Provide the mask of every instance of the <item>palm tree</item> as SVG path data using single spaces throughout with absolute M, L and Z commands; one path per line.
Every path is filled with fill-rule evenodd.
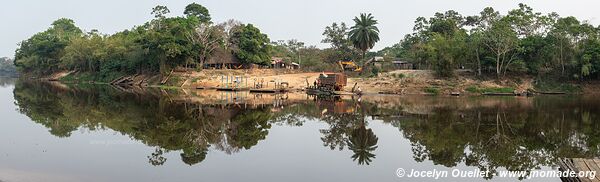
M 372 153 L 378 148 L 377 144 L 378 138 L 371 129 L 366 129 L 364 122 L 361 126 L 353 130 L 347 143 L 349 149 L 353 151 L 355 155 L 352 155 L 352 160 L 357 161 L 359 165 L 365 165 L 363 164 L 369 165 L 375 157 L 376 155 Z
M 354 47 L 362 51 L 362 56 L 364 60 L 366 52 L 374 47 L 375 43 L 379 41 L 379 30 L 376 26 L 378 23 L 370 13 L 369 14 L 361 13 L 360 17 L 356 17 L 352 20 L 356 23 L 351 29 L 349 33 L 349 40 L 353 43 Z

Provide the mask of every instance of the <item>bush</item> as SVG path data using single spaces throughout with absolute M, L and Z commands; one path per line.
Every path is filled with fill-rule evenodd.
M 392 73 L 391 76 L 392 78 L 396 78 L 401 79 L 406 77 L 407 76 L 401 73 L 400 74 Z
M 424 89 L 425 92 L 430 94 L 437 95 L 441 92 L 440 91 L 439 88 L 435 87 L 428 87 Z

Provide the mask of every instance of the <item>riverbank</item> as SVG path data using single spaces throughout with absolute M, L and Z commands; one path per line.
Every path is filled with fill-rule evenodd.
M 454 94 L 467 95 L 480 95 L 486 93 L 499 93 L 520 94 L 533 91 L 540 92 L 575 94 L 596 94 L 600 89 L 600 83 L 566 83 L 538 80 L 529 76 L 514 76 L 508 75 L 503 78 L 482 78 L 475 76 L 472 72 L 464 70 L 456 71 L 456 77 L 450 78 L 437 78 L 431 70 L 397 70 L 391 72 L 381 73 L 373 77 L 350 76 L 345 91 L 351 91 L 355 84 L 366 94 L 428 95 L 450 95 Z M 291 91 L 302 91 L 314 82 L 321 72 L 303 72 L 295 70 L 277 69 L 248 69 L 246 70 L 212 70 L 171 72 L 165 79 L 157 75 L 147 75 L 141 74 L 115 77 L 114 79 L 101 81 L 95 80 L 88 74 L 69 72 L 59 72 L 44 78 L 45 80 L 60 81 L 64 83 L 84 83 L 107 84 L 123 83 L 127 85 L 146 87 L 183 88 L 203 89 L 223 87 L 232 80 L 227 81 L 227 77 L 231 78 L 236 77 L 243 81 L 239 84 L 243 87 L 248 87 L 261 82 L 268 88 L 273 87 L 275 82 L 287 82 Z

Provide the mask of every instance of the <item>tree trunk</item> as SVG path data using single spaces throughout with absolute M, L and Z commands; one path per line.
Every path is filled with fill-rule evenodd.
M 159 67 L 159 71 L 161 75 L 161 77 L 164 77 L 167 71 L 167 68 L 165 58 L 161 58 L 160 60 Z
M 496 59 L 496 71 L 497 77 L 500 77 L 500 71 L 501 73 L 500 68 L 500 55 L 501 57 L 500 53 L 498 53 Z
M 477 72 L 478 76 L 481 76 L 482 73 L 481 68 L 481 62 L 479 52 L 479 47 L 477 47 L 476 52 L 476 56 L 478 64 L 477 68 Z
M 563 43 L 561 40 L 560 47 L 560 63 L 562 68 L 561 75 L 564 75 L 565 69 L 564 63 L 563 50 Z

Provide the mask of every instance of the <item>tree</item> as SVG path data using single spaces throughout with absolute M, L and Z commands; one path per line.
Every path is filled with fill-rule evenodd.
M 541 13 L 537 12 L 533 12 L 532 8 L 522 3 L 519 3 L 519 8 L 512 10 L 507 14 L 506 19 L 512 23 L 510 23 L 514 29 L 520 37 L 526 37 L 536 35 L 540 32 L 540 28 L 542 27 L 543 21 L 539 21 Z
M 222 26 L 212 26 L 206 23 L 202 23 L 197 27 L 195 29 L 189 37 L 194 44 L 198 47 L 198 55 L 200 62 L 200 67 L 202 67 L 205 62 L 216 49 L 222 46 L 225 41 L 225 35 L 224 30 Z
M 104 59 L 108 53 L 104 50 L 104 38 L 96 33 L 91 33 L 85 36 L 73 39 L 69 45 L 64 48 L 64 54 L 61 58 L 61 67 L 66 68 L 70 70 L 75 70 L 88 71 L 95 72 L 99 70 L 100 64 Z
M 239 21 L 231 19 L 218 25 L 223 28 L 224 36 L 224 43 L 223 47 L 227 50 L 234 52 L 238 50 L 239 50 L 238 45 L 232 43 L 236 42 L 232 40 L 233 35 L 237 32 L 239 32 L 244 25 Z
M 244 26 L 238 31 L 234 33 L 231 41 L 234 42 L 231 44 L 237 45 L 239 49 L 234 52 L 237 58 L 238 58 L 245 64 L 255 64 L 266 65 L 270 64 L 270 50 L 271 48 L 269 44 L 270 42 L 268 37 L 266 34 L 262 34 L 258 28 L 251 24 L 249 24 Z
M 190 16 L 198 18 L 199 21 L 205 23 L 210 23 L 211 19 L 209 12 L 209 10 L 205 7 L 199 4 L 195 3 L 191 3 L 185 7 L 184 14 L 188 16 L 189 17 Z
M 301 59 L 300 50 L 306 47 L 304 42 L 301 42 L 295 39 L 291 39 L 290 41 L 289 39 L 285 45 L 296 57 L 299 64 L 302 64 Z
M 351 60 L 354 56 L 354 51 L 355 51 L 352 47 L 352 42 L 348 38 L 348 31 L 349 29 L 344 22 L 338 24 L 334 22 L 332 25 L 326 27 L 322 35 L 326 37 L 320 42 L 331 44 L 331 48 L 334 50 L 334 54 L 330 57 L 325 59 L 334 62 L 341 60 Z
M 362 51 L 362 58 L 365 59 L 366 52 L 374 47 L 375 43 L 379 41 L 379 30 L 376 26 L 378 23 L 371 14 L 364 14 L 364 13 L 359 16 L 354 18 L 355 25 L 351 29 L 349 33 L 349 40 L 353 42 L 354 47 Z
M 160 19 L 165 18 L 165 15 L 169 13 L 170 13 L 170 11 L 166 6 L 158 5 L 157 6 L 153 8 L 151 14 L 155 16 L 156 19 Z
M 37 74 L 46 74 L 58 70 L 60 62 L 64 49 L 70 42 L 73 39 L 81 36 L 82 32 L 79 28 L 74 25 L 74 21 L 66 18 L 62 18 L 53 22 L 51 27 L 45 31 L 36 34 L 30 38 L 20 43 L 18 48 L 15 53 L 15 64 L 20 71 L 29 72 L 33 72 Z
M 457 65 L 459 65 L 464 55 L 465 40 L 466 34 L 462 33 L 453 33 L 453 36 L 445 36 L 441 34 L 434 33 L 429 43 L 433 49 L 434 55 L 432 56 L 434 59 L 434 69 L 439 76 L 445 77 L 449 77 L 454 76 L 454 71 Z
M 573 59 L 574 45 L 577 44 L 580 31 L 580 22 L 574 17 L 568 17 L 564 18 L 559 18 L 554 25 L 554 29 L 550 32 L 550 36 L 554 38 L 557 43 L 557 59 L 561 69 L 561 75 L 565 75 L 566 71 L 567 64 Z
M 510 24 L 506 21 L 496 21 L 491 25 L 490 29 L 484 32 L 484 44 L 495 57 L 494 61 L 496 65 L 495 67 L 496 75 L 499 76 L 504 75 L 511 63 L 515 60 L 517 55 L 518 41 L 519 41 L 516 32 L 511 29 Z

